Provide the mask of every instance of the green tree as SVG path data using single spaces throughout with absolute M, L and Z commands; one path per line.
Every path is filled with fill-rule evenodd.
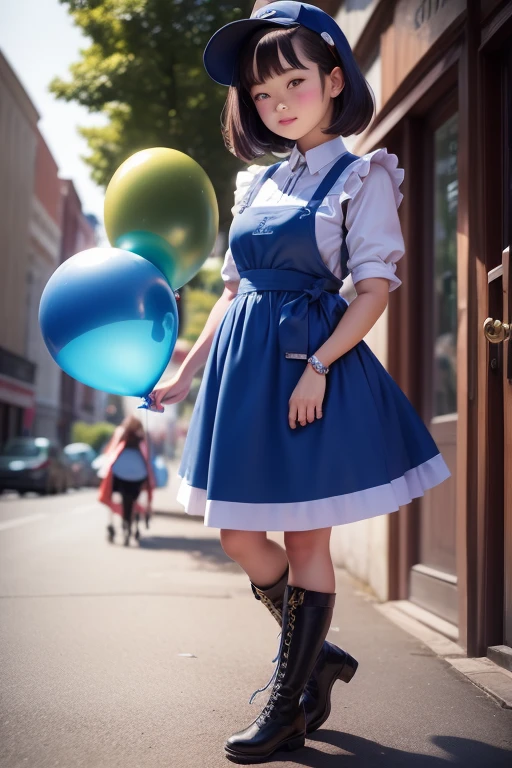
M 99 452 L 105 444 L 112 436 L 116 426 L 107 422 L 98 422 L 94 424 L 90 424 L 85 422 L 78 421 L 73 423 L 72 428 L 72 442 L 82 442 L 89 445 Z
M 220 117 L 227 89 L 216 84 L 207 76 L 202 63 L 202 53 L 211 35 L 224 24 L 248 15 L 253 5 L 252 1 L 204 0 L 60 0 L 68 9 L 75 23 L 92 42 L 81 54 L 81 59 L 70 67 L 71 80 L 53 79 L 49 89 L 60 99 L 75 101 L 107 118 L 107 124 L 100 127 L 81 128 L 80 132 L 87 140 L 91 152 L 85 159 L 92 169 L 92 178 L 105 187 L 115 171 L 124 160 L 135 152 L 148 147 L 165 146 L 184 152 L 194 158 L 210 176 L 218 196 L 222 225 L 226 225 L 230 219 L 235 174 L 241 163 L 225 149 L 220 131 Z

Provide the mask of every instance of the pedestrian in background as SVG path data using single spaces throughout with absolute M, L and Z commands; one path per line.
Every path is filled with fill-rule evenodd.
M 142 423 L 135 416 L 128 416 L 116 430 L 106 450 L 106 461 L 101 473 L 103 477 L 99 490 L 98 499 L 109 507 L 110 511 L 123 515 L 124 546 L 129 546 L 132 529 L 132 523 L 135 510 L 135 538 L 139 541 L 140 535 L 138 524 L 142 507 L 136 503 L 142 489 L 147 491 L 148 499 L 145 511 L 147 522 L 151 511 L 152 491 L 155 485 L 149 459 L 149 452 Z M 112 515 L 107 528 L 108 541 L 114 542 L 115 532 Z M 122 500 L 121 506 L 112 500 L 113 492 L 119 492 Z

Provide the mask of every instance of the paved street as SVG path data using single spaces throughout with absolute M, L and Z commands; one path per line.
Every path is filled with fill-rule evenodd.
M 95 503 L 95 492 L 87 490 L 50 498 L 3 496 L 0 500 L 0 651 L 2 660 L 0 758 L 1 768 L 65 766 L 92 768 L 216 768 L 228 765 L 222 749 L 225 736 L 249 723 L 258 711 L 247 704 L 250 694 L 270 677 L 277 642 L 275 622 L 251 596 L 246 577 L 222 552 L 215 531 L 205 529 L 202 523 L 173 512 L 172 491 L 158 491 L 155 507 L 167 513 L 156 515 L 140 546 L 107 545 L 104 535 L 106 510 Z M 372 600 L 339 571 L 337 607 L 329 639 L 344 646 L 360 659 L 361 667 L 350 686 L 335 685 L 333 713 L 325 727 L 300 752 L 279 754 L 270 765 L 328 768 L 433 768 L 451 765 L 488 768 L 512 764 L 512 711 L 505 711 L 442 660 L 375 610 Z

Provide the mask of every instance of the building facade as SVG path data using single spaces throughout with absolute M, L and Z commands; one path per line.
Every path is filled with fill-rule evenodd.
M 70 442 L 72 425 L 74 421 L 84 421 L 92 423 L 103 419 L 107 400 L 107 394 L 91 388 L 73 379 L 64 372 L 60 372 L 60 407 L 58 427 L 58 434 L 60 441 L 64 444 Z M 62 206 L 62 235 L 60 257 L 60 263 L 79 252 L 96 246 L 96 233 L 93 219 L 83 214 L 81 202 L 72 181 L 68 179 L 60 181 Z
M 21 434 L 56 438 L 64 444 L 70 440 L 72 423 L 77 420 L 98 421 L 104 417 L 107 395 L 85 386 L 63 374 L 48 352 L 41 335 L 38 318 L 40 299 L 47 281 L 61 262 L 78 252 L 96 245 L 96 217 L 85 215 L 72 181 L 59 179 L 57 165 L 37 127 L 39 116 L 18 78 L 0 52 L 0 224 L 0 445 L 10 437 Z
M 62 205 L 61 200 L 61 183 L 58 177 L 58 167 L 41 134 L 38 131 L 34 190 L 30 223 L 29 259 L 27 277 L 27 340 L 26 345 L 27 357 L 36 364 L 36 378 L 35 409 L 31 433 L 57 440 L 58 432 L 60 389 L 60 370 L 51 357 L 43 340 L 38 321 L 40 299 L 46 284 L 60 262 Z
M 399 600 L 402 609 L 460 642 L 471 655 L 486 655 L 511 668 L 512 624 L 512 353 L 506 325 L 483 324 L 487 317 L 510 324 L 510 248 L 512 213 L 512 3 L 499 0 L 348 0 L 331 5 L 330 11 L 342 27 L 375 94 L 377 114 L 367 132 L 351 140 L 350 149 L 361 155 L 383 145 L 397 154 L 405 175 L 400 213 L 407 253 L 396 271 L 404 285 L 390 296 L 388 311 L 370 344 L 425 420 L 452 471 L 452 478 L 428 494 L 388 517 L 336 530 L 332 547 L 338 561 L 369 582 L 382 600 Z
M 0 52 L 0 265 L 1 269 L 0 290 L 0 442 L 29 429 L 34 416 L 36 365 L 28 358 L 26 349 L 27 331 L 27 276 L 29 265 L 30 220 L 33 196 L 37 147 L 37 124 L 39 116 L 15 74 Z

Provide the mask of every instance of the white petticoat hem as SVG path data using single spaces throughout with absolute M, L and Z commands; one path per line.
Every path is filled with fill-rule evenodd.
M 282 503 L 251 503 L 208 499 L 206 490 L 191 486 L 183 477 L 177 497 L 178 502 L 184 507 L 187 514 L 205 517 L 204 526 L 225 529 L 263 531 L 304 531 L 346 524 L 393 512 L 413 499 L 424 495 L 425 491 L 445 481 L 451 474 L 441 454 L 437 454 L 431 459 L 387 484 L 338 496 L 300 502 Z

